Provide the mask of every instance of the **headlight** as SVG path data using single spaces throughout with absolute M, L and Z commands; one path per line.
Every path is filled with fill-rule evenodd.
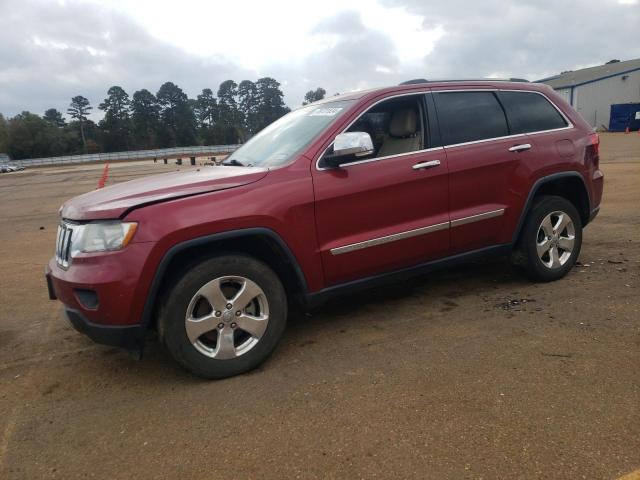
M 83 224 L 74 227 L 70 251 L 71 257 L 76 257 L 78 253 L 84 252 L 88 253 L 91 252 L 112 251 L 124 248 L 130 242 L 134 235 L 138 224 L 134 222 L 116 222 L 99 222 Z

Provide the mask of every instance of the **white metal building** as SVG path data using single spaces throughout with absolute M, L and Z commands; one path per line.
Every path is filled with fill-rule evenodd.
M 549 85 L 553 88 L 582 115 L 584 119 L 596 128 L 608 128 L 609 122 L 611 105 L 625 103 L 640 103 L 640 58 L 572 71 L 537 81 Z

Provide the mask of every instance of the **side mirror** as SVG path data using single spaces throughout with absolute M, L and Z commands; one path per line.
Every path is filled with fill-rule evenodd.
M 331 167 L 339 167 L 341 163 L 347 162 L 351 156 L 355 155 L 356 157 L 365 156 L 373 153 L 374 151 L 372 140 L 369 134 L 365 132 L 345 132 L 336 136 L 333 146 L 333 154 L 324 158 L 324 162 Z
M 371 154 L 374 150 L 372 140 L 369 134 L 365 132 L 346 132 L 337 135 L 334 141 L 334 156 L 341 156 L 352 155 L 363 156 Z

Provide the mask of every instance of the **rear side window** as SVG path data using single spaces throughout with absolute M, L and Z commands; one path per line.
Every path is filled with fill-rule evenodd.
M 517 134 L 549 130 L 566 127 L 567 123 L 555 107 L 542 95 L 535 93 L 528 92 L 500 91 L 499 97 L 508 117 L 512 134 Z
M 509 133 L 505 114 L 493 92 L 479 91 L 477 92 L 450 92 L 434 93 L 438 116 L 445 145 L 449 145 L 493 138 L 507 136 Z

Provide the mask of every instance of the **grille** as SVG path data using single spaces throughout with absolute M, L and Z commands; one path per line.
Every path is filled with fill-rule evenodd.
M 61 266 L 65 268 L 69 266 L 73 230 L 70 225 L 62 223 L 58 228 L 56 244 L 56 253 L 55 255 L 57 263 Z

